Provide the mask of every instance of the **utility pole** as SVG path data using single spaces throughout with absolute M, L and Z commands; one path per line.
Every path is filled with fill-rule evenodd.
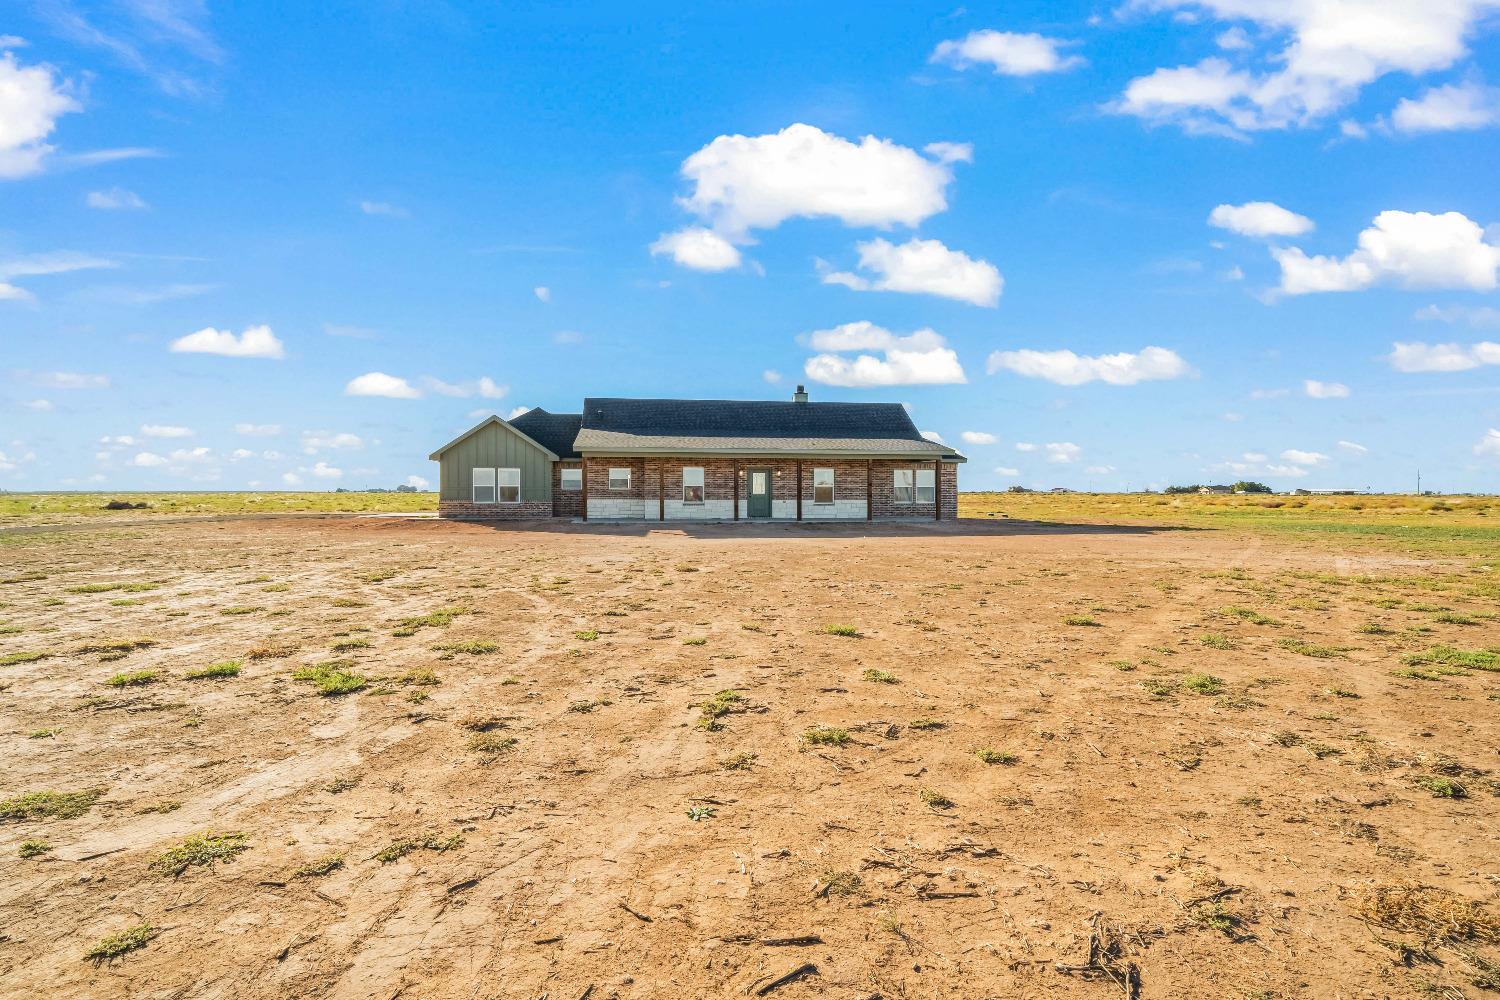
M 1419 468 L 1417 471 L 1417 495 L 1420 496 L 1422 495 L 1421 483 L 1421 473 Z

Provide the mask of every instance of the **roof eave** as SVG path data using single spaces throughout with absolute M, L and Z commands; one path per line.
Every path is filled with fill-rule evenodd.
M 836 449 L 801 449 L 778 452 L 764 448 L 726 448 L 712 449 L 680 447 L 615 446 L 617 447 L 579 448 L 581 458 L 593 458 L 657 456 L 742 456 L 800 458 L 861 458 L 895 460 L 934 460 L 963 465 L 968 459 L 957 453 L 910 451 L 879 451 Z
M 473 427 L 458 436 L 429 455 L 429 460 L 440 461 L 442 453 L 446 451 L 493 423 L 504 427 L 544 453 L 552 461 L 557 461 L 561 458 L 554 452 L 537 441 L 496 414 L 492 414 Z

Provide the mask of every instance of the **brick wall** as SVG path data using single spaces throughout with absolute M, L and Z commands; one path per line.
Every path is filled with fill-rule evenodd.
M 600 519 L 627 519 L 640 520 L 648 513 L 645 503 L 646 491 L 646 460 L 637 458 L 592 459 L 587 463 L 588 501 L 588 517 Z M 609 472 L 610 468 L 627 468 L 631 470 L 630 488 L 626 490 L 609 490 Z M 648 512 L 654 516 L 654 508 Z
M 439 500 L 439 516 L 443 518 L 470 520 L 508 520 L 543 519 L 552 517 L 552 504 L 545 501 L 532 501 L 520 503 L 478 503 L 454 500 Z
M 873 466 L 874 490 L 874 519 L 934 519 L 934 506 L 932 502 L 918 503 L 896 503 L 894 495 L 894 471 L 898 469 L 933 469 L 932 462 L 874 461 Z M 938 482 L 944 517 L 956 517 L 956 486 L 957 482 L 956 465 L 943 465 Z
M 572 518 L 579 517 L 583 514 L 583 494 L 581 490 L 565 491 L 561 490 L 561 470 L 564 468 L 581 469 L 581 462 L 576 460 L 565 460 L 553 463 L 552 476 L 552 516 Z

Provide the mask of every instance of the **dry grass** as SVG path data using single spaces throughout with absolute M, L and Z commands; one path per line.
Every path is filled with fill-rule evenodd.
M 1418 935 L 1425 939 L 1469 941 L 1491 944 L 1500 943 L 1500 917 L 1477 902 L 1446 890 L 1418 884 L 1403 883 L 1369 888 L 1358 896 L 1353 907 L 1355 914 L 1370 923 L 1383 928 Z

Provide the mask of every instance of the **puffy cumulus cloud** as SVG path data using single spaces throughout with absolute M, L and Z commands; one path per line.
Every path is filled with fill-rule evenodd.
M 984 29 L 974 31 L 961 39 L 941 41 L 930 56 L 930 62 L 949 64 L 962 70 L 980 64 L 991 67 L 996 75 L 1025 76 L 1063 71 L 1085 64 L 1081 56 L 1064 54 L 1061 49 L 1071 43 L 1034 33 L 1016 33 Z
M 546 286 L 536 286 L 533 290 L 534 296 L 540 301 L 544 303 L 550 303 L 552 296 L 550 288 Z
M 679 265 L 695 270 L 710 272 L 719 272 L 738 267 L 742 261 L 741 252 L 731 242 L 709 229 L 698 226 L 690 226 L 676 232 L 664 234 L 648 247 L 653 256 L 668 255 Z
M 1273 203 L 1264 201 L 1252 201 L 1240 205 L 1220 204 L 1211 211 L 1208 220 L 1210 225 L 1251 237 L 1296 236 L 1311 231 L 1314 227 L 1312 220 Z
M 1279 457 L 1283 460 L 1299 466 L 1310 466 L 1317 465 L 1328 460 L 1328 455 L 1317 452 L 1294 449 L 1282 450 Z
M 1328 382 L 1312 379 L 1306 379 L 1303 383 L 1303 389 L 1306 396 L 1316 399 L 1336 399 L 1347 398 L 1351 395 L 1351 391 L 1347 385 L 1335 382 Z
M 131 463 L 133 466 L 146 468 L 164 466 L 168 464 L 168 459 L 160 455 L 150 452 L 139 452 L 132 458 Z
M 393 376 L 380 372 L 369 372 L 354 378 L 345 386 L 344 394 L 353 396 L 382 397 L 400 399 L 421 399 L 422 393 L 403 378 Z
M 1426 322 L 1434 321 L 1449 324 L 1463 323 L 1476 328 L 1500 328 L 1500 309 L 1490 306 L 1466 306 L 1454 305 L 1441 307 L 1433 303 L 1414 312 L 1414 319 Z
M 1455 343 L 1430 343 L 1414 342 L 1394 342 L 1392 352 L 1385 358 L 1396 371 L 1411 373 L 1422 372 L 1451 372 L 1468 370 L 1486 365 L 1500 365 L 1500 344 L 1487 341 L 1466 345 Z
M 782 382 L 783 376 L 781 372 L 773 369 L 767 369 L 762 372 L 761 378 L 767 383 L 774 385 Z
M 1070 350 L 1040 351 L 1028 349 L 992 352 L 987 361 L 987 371 L 991 374 L 1004 370 L 1028 377 L 1044 379 L 1058 384 L 1073 386 L 1099 380 L 1114 385 L 1132 385 L 1143 381 L 1176 379 L 1189 375 L 1192 370 L 1185 360 L 1171 350 L 1149 346 L 1136 353 L 1125 352 L 1095 356 L 1079 355 Z
M 239 461 L 251 458 L 255 456 L 255 452 L 248 449 L 238 448 L 232 451 L 230 455 L 231 461 Z
M 282 426 L 278 424 L 266 424 L 236 423 L 233 427 L 234 433 L 245 436 L 275 436 L 281 434 Z
M 0 179 L 16 179 L 41 172 L 54 147 L 46 142 L 61 115 L 82 111 L 82 105 L 72 96 L 70 84 L 55 76 L 52 68 L 45 65 L 22 66 L 11 51 L 0 53 Z
M 212 459 L 212 452 L 207 446 L 199 446 L 189 449 L 175 449 L 167 456 L 170 462 L 180 465 L 196 464 L 208 462 Z
M 1007 477 L 1015 477 L 1020 475 L 1020 470 L 1015 468 L 1002 466 L 998 466 L 993 469 L 995 474 Z
M 303 483 L 301 477 L 295 472 L 282 473 L 281 479 L 284 484 L 290 486 L 299 486 Z
M 1479 442 L 1473 447 L 1473 451 L 1476 455 L 1500 458 L 1500 429 L 1489 428 Z
M 946 189 L 953 179 L 949 158 L 929 158 L 908 147 L 868 135 L 855 143 L 810 125 L 797 123 L 775 133 L 756 136 L 721 135 L 683 161 L 681 172 L 693 190 L 679 202 L 725 238 L 738 243 L 755 229 L 771 229 L 792 218 L 834 218 L 850 226 L 888 227 L 894 225 L 914 226 L 947 208 Z
M 1352 103 L 1366 85 L 1390 73 L 1418 75 L 1450 67 L 1469 53 L 1466 42 L 1479 19 L 1497 6 L 1496 0 L 1440 0 L 1430 3 L 1396 1 L 1356 3 L 1337 0 L 1131 0 L 1126 9 L 1252 23 L 1268 41 L 1259 49 L 1247 34 L 1224 49 L 1236 62 L 1215 55 L 1190 66 L 1164 67 L 1131 81 L 1110 109 L 1154 123 L 1173 123 L 1190 132 L 1239 135 L 1258 130 L 1308 126 L 1321 122 Z
M 409 486 L 421 491 L 426 491 L 430 489 L 430 483 L 428 479 L 418 475 L 409 475 L 405 481 L 405 485 Z
M 337 432 L 321 431 L 305 431 L 302 435 L 302 444 L 304 452 L 311 454 L 321 450 L 348 449 L 358 449 L 363 447 L 364 441 L 357 435 L 346 432 Z
M 1028 453 L 1036 451 L 1038 446 L 1034 443 L 1028 442 L 1017 442 L 1014 447 L 1019 451 Z
M 165 438 L 178 438 L 192 436 L 193 430 L 184 426 L 168 425 L 146 424 L 140 427 L 139 431 L 144 437 Z
M 254 358 L 279 360 L 285 357 L 284 346 L 267 324 L 246 328 L 238 337 L 229 330 L 220 330 L 210 327 L 183 336 L 171 342 L 168 349 L 174 353 L 197 353 L 239 358 Z
M 825 273 L 822 279 L 824 283 L 842 285 L 858 291 L 891 291 L 929 294 L 987 307 L 996 307 L 1003 289 L 1003 278 L 995 266 L 984 260 L 971 258 L 959 251 L 951 250 L 939 241 L 914 238 L 900 245 L 879 238 L 856 244 L 861 269 L 874 274 L 873 278 L 846 272 Z
M 1273 248 L 1271 252 L 1281 267 L 1280 291 L 1290 295 L 1361 290 L 1381 283 L 1408 288 L 1460 288 L 1486 292 L 1497 287 L 1497 271 L 1500 267 L 1500 247 L 1485 241 L 1485 230 L 1458 211 L 1439 214 L 1390 210 L 1381 212 L 1359 236 L 1357 249 L 1346 257 L 1308 256 L 1299 248 Z
M 37 412 L 50 412 L 56 409 L 54 405 L 50 400 L 42 398 L 21 401 L 17 404 L 25 409 Z
M 467 398 L 475 396 L 491 399 L 503 398 L 509 392 L 509 387 L 495 382 L 486 375 L 475 380 L 455 384 L 446 382 L 431 376 L 424 376 L 421 380 L 426 389 L 441 395 L 457 398 Z
M 323 461 L 319 461 L 311 468 L 311 473 L 318 478 L 327 479 L 339 479 L 344 475 L 341 469 L 329 465 Z
M 508 420 L 513 420 L 527 412 L 531 409 L 531 407 L 525 406 L 516 406 L 511 409 L 506 418 Z
M 1082 453 L 1082 448 L 1071 442 L 1051 442 L 1044 445 L 1046 461 L 1055 464 L 1071 464 L 1078 460 Z
M 143 198 L 134 192 L 120 187 L 114 187 L 106 190 L 92 191 L 86 195 L 85 202 L 88 207 L 101 210 L 124 211 L 132 211 L 143 210 L 149 207 Z
M 961 432 L 960 436 L 962 441 L 967 444 L 976 445 L 992 445 L 998 443 L 998 438 L 992 433 L 968 430 Z
M 1355 455 L 1362 455 L 1367 454 L 1369 450 L 1367 447 L 1352 441 L 1340 440 L 1336 443 L 1338 447 Z
M 964 384 L 966 378 L 956 354 L 934 330 L 924 328 L 906 336 L 899 336 L 866 320 L 808 334 L 806 340 L 813 349 L 822 352 L 805 361 L 804 372 L 809 379 L 828 385 L 856 387 L 932 384 Z M 862 353 L 851 359 L 838 352 L 879 351 L 882 357 Z
M 1500 121 L 1500 89 L 1488 87 L 1474 81 L 1430 88 L 1415 98 L 1403 98 L 1391 113 L 1390 125 L 1395 131 L 1407 134 L 1478 129 L 1488 127 Z
M 939 432 L 930 430 L 920 432 L 921 436 L 925 439 L 932 442 L 947 445 L 946 441 Z
M 1093 465 L 1085 468 L 1085 472 L 1092 475 L 1105 475 L 1115 472 L 1116 468 L 1110 465 Z

